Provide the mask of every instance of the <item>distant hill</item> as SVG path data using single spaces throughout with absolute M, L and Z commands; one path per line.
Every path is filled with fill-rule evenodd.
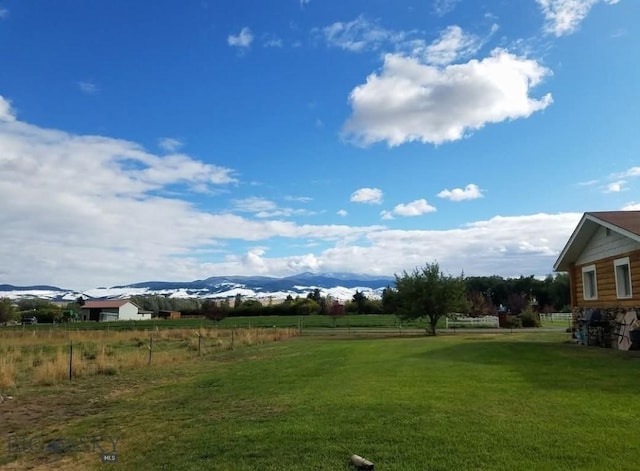
M 301 296 L 318 289 L 324 297 L 328 295 L 338 299 L 350 299 L 357 289 L 370 297 L 379 297 L 383 289 L 394 284 L 394 278 L 389 276 L 377 276 L 347 273 L 325 273 L 317 274 L 306 272 L 300 274 L 281 278 L 260 276 L 215 276 L 202 280 L 187 282 L 149 281 L 107 288 L 103 287 L 88 290 L 83 292 L 44 285 L 22 287 L 5 284 L 0 286 L 0 297 L 8 297 L 15 299 L 26 297 L 37 297 L 57 301 L 72 301 L 81 295 L 87 298 L 125 298 L 135 295 L 158 295 L 183 298 L 196 297 L 217 298 L 232 297 L 240 294 L 245 297 L 256 298 L 271 297 L 275 299 L 284 298 L 288 295 Z

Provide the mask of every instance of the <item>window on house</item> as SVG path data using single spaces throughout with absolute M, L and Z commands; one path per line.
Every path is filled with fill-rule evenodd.
M 592 300 L 597 299 L 597 282 L 595 265 L 591 265 L 582 268 L 583 288 L 583 298 L 586 300 Z
M 614 261 L 616 292 L 618 298 L 628 298 L 632 297 L 632 292 L 630 268 L 629 258 L 628 257 L 620 259 Z

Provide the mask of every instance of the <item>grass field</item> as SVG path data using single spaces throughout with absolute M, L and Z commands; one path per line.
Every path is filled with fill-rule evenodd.
M 347 315 L 334 318 L 323 315 L 295 316 L 264 316 L 242 317 L 228 317 L 218 322 L 211 321 L 203 318 L 189 318 L 169 320 L 158 319 L 143 321 L 93 322 L 81 322 L 54 324 L 41 324 L 21 326 L 2 327 L 7 330 L 65 330 L 69 331 L 84 330 L 139 330 L 168 329 L 205 328 L 215 326 L 221 328 L 242 328 L 247 327 L 254 328 L 269 327 L 305 329 L 330 328 L 337 327 L 397 328 L 399 324 L 404 328 L 425 328 L 427 323 L 423 320 L 409 321 L 400 321 L 396 315 L 383 314 L 379 315 Z M 439 324 L 444 328 L 444 318 Z
M 6 445 L 0 453 L 0 469 L 84 469 L 251 470 L 348 470 L 347 459 L 353 452 L 373 460 L 377 470 L 626 470 L 636 470 L 639 447 L 635 435 L 640 409 L 638 398 L 640 357 L 627 353 L 567 345 L 564 334 L 534 332 L 509 334 L 460 334 L 452 336 L 377 339 L 301 338 L 211 353 L 198 358 L 132 370 L 113 376 L 86 377 L 49 387 L 23 387 L 13 400 L 0 403 L 0 416 L 3 432 L 44 441 L 101 435 L 105 452 L 113 449 L 105 437 L 119 435 L 116 464 L 100 465 L 97 450 L 67 448 L 67 452 L 28 451 L 14 447 L 10 454 Z
M 192 329 L 217 327 L 222 328 L 261 328 L 266 327 L 293 328 L 304 331 L 306 329 L 356 328 L 374 328 L 395 329 L 399 327 L 406 329 L 424 329 L 428 326 L 424 319 L 409 321 L 399 319 L 396 315 L 381 314 L 379 315 L 349 315 L 333 318 L 326 315 L 229 317 L 217 322 L 202 318 L 188 318 L 169 320 L 156 319 L 145 321 L 89 322 L 81 322 L 54 324 L 43 324 L 2 327 L 3 330 L 26 330 L 30 331 L 57 330 L 73 331 L 90 330 L 103 330 L 116 331 L 170 329 Z M 563 320 L 543 320 L 542 327 L 569 327 L 571 322 Z M 438 329 L 445 329 L 445 319 L 441 318 L 438 323 Z M 465 329 L 464 325 L 457 328 Z

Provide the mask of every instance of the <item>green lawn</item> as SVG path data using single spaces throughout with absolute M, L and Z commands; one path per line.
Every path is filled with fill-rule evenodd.
M 54 388 L 22 391 L 12 404 L 15 410 L 32 401 L 52 406 L 39 420 L 24 420 L 18 434 L 42 433 L 46 437 L 120 434 L 117 462 L 104 469 L 233 470 L 347 470 L 347 458 L 355 452 L 375 462 L 377 470 L 636 470 L 639 450 L 635 433 L 640 415 L 640 356 L 565 344 L 565 333 L 529 333 L 509 334 L 460 334 L 450 336 L 384 339 L 345 339 L 303 338 L 220 353 L 185 362 L 150 367 L 107 378 L 92 378 Z M 2 455 L 0 461 L 10 466 L 39 464 L 49 459 L 49 466 L 64 469 L 97 468 L 101 466 L 94 452 Z M 0 418 L 7 411 L 0 403 Z

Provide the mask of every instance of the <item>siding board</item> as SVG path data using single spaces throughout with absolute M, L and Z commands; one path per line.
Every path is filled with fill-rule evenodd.
M 629 252 L 621 252 L 600 260 L 589 260 L 575 266 L 573 270 L 573 276 L 575 279 L 575 302 L 574 307 L 590 307 L 595 308 L 618 307 L 632 307 L 640 305 L 640 249 Z M 625 257 L 629 257 L 631 274 L 632 298 L 626 298 L 618 299 L 615 281 L 615 275 L 614 260 Z M 598 298 L 595 300 L 585 300 L 583 290 L 582 267 L 595 264 L 596 270 L 597 290 Z M 590 256 L 596 253 L 593 249 Z M 580 258 L 586 260 L 588 257 L 583 258 L 582 255 Z M 603 247 L 602 242 L 598 246 Z M 609 247 L 609 253 L 612 253 Z

